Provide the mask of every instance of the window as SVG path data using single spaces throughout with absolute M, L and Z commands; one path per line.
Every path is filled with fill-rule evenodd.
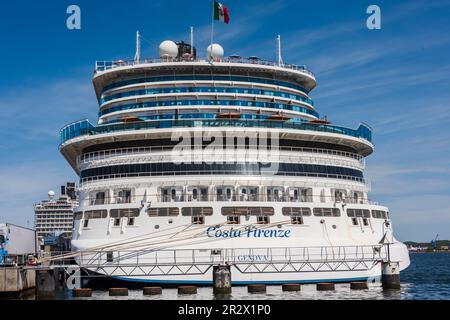
M 340 215 L 340 209 L 336 208 L 313 208 L 314 216 L 331 217 L 339 217 Z
M 177 207 L 173 208 L 149 208 L 147 211 L 148 216 L 153 217 L 158 217 L 158 216 L 162 217 L 171 216 L 175 216 L 179 215 L 179 208 L 175 208 Z
M 211 207 L 186 207 L 182 208 L 182 215 L 185 216 L 211 216 L 213 213 L 213 208 Z
M 84 222 L 83 227 L 86 228 L 88 227 L 89 220 L 85 219 L 87 220 L 84 220 Z
M 230 188 L 227 188 L 226 191 L 226 200 L 231 200 L 231 199 L 232 195 L 231 197 L 232 192 Z
M 352 218 L 352 224 L 355 226 L 359 225 L 358 224 L 358 219 L 356 218 Z
M 118 193 L 117 203 L 131 203 L 131 191 L 130 189 L 126 189 L 124 190 L 120 190 Z
M 135 220 L 135 218 L 131 217 L 133 218 L 129 218 L 127 224 L 130 226 L 134 226 Z
M 307 207 L 285 207 L 283 208 L 282 209 L 282 214 L 286 216 L 311 216 L 311 209 Z
M 176 200 L 176 191 L 177 190 L 173 189 L 171 191 L 171 198 L 172 200 Z
M 208 201 L 208 188 L 201 188 L 200 191 L 200 200 L 203 201 Z
M 303 224 L 303 217 L 301 216 L 291 216 L 291 224 Z
M 357 217 L 370 218 L 370 211 L 366 209 L 347 209 L 347 216 L 350 217 Z
M 118 218 L 127 217 L 129 218 L 134 217 L 138 217 L 139 215 L 139 209 L 137 208 L 129 208 L 127 209 L 112 209 L 110 212 L 110 217 L 113 218 Z
M 112 251 L 108 251 L 107 254 L 107 262 L 113 262 L 113 253 Z
M 192 216 L 192 219 L 191 220 L 192 224 L 205 224 L 205 221 L 204 216 Z
M 86 211 L 85 214 L 85 219 L 99 219 L 106 218 L 107 216 L 107 210 L 92 210 L 90 211 Z
M 363 218 L 363 224 L 364 226 L 368 226 L 369 224 L 368 219 L 367 218 Z
M 354 192 L 353 197 L 354 203 L 358 203 L 359 199 L 359 194 L 356 192 Z
M 81 220 L 83 216 L 83 212 L 75 212 L 74 215 L 74 220 Z
M 267 216 L 274 215 L 274 208 L 272 207 L 222 207 L 221 211 L 223 215 L 227 216 L 232 215 L 244 215 L 263 216 L 261 215 Z
M 335 190 L 334 194 L 335 198 L 335 201 L 338 202 L 342 202 L 344 198 L 344 192 L 341 190 Z
M 95 196 L 95 200 L 94 204 L 97 205 L 101 205 L 105 204 L 106 193 L 104 192 L 97 192 Z
M 380 210 L 372 210 L 372 217 L 378 219 L 388 219 L 388 217 L 387 212 Z
M 80 176 L 82 180 L 87 179 L 102 179 L 106 177 L 114 177 L 114 174 L 119 174 L 123 177 L 148 176 L 164 176 L 176 174 L 181 175 L 202 174 L 223 174 L 232 175 L 251 174 L 260 175 L 266 166 L 260 163 L 237 163 L 217 166 L 217 164 L 199 164 L 191 163 L 178 166 L 171 163 L 145 163 L 143 164 L 127 164 L 111 166 L 99 167 L 82 170 Z M 316 176 L 351 180 L 356 181 L 364 181 L 362 171 L 354 169 L 333 166 L 305 164 L 279 163 L 279 171 L 278 169 L 276 175 L 303 176 Z M 283 201 L 289 197 L 283 193 L 284 188 L 278 188 L 270 187 L 267 192 L 270 201 Z M 182 192 L 182 188 L 171 188 L 169 195 L 173 201 L 182 201 L 183 197 Z M 234 191 L 234 187 L 224 189 L 223 196 L 228 200 L 234 200 L 235 196 Z M 104 198 L 99 198 L 98 203 L 104 202 Z
M 227 216 L 227 224 L 240 224 L 240 216 L 236 215 L 231 215 Z
M 119 218 L 115 218 L 114 221 L 114 226 L 120 226 L 121 219 Z
M 269 224 L 270 222 L 269 216 L 257 216 L 257 224 Z
M 191 223 L 194 224 L 205 224 L 205 216 L 211 216 L 213 212 L 213 208 L 209 207 L 184 207 L 186 208 L 182 208 L 182 215 L 185 216 L 191 216 Z
M 281 187 L 271 187 L 267 189 L 267 195 L 268 201 L 283 201 L 283 188 Z

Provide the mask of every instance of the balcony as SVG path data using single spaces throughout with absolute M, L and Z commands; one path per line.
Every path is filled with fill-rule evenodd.
M 60 141 L 61 145 L 69 140 L 80 136 L 89 135 L 94 135 L 117 132 L 138 130 L 153 129 L 181 128 L 186 127 L 251 127 L 266 128 L 289 129 L 304 130 L 339 134 L 363 139 L 372 142 L 372 131 L 366 124 L 360 124 L 357 130 L 325 124 L 321 125 L 316 124 L 287 122 L 263 120 L 229 119 L 199 120 L 186 120 L 150 121 L 135 123 L 128 123 L 94 126 L 86 119 L 67 125 L 60 130 Z

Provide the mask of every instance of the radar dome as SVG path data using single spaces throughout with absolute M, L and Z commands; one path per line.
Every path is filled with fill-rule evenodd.
M 176 58 L 178 54 L 178 47 L 176 43 L 170 40 L 166 40 L 161 43 L 159 47 L 159 54 L 160 58 L 168 58 L 168 57 L 172 58 Z
M 51 189 L 48 193 L 48 197 L 51 199 L 55 196 L 55 192 L 52 190 Z
M 207 47 L 207 53 L 206 55 L 208 60 L 215 59 L 222 59 L 224 55 L 224 51 L 223 47 L 218 44 L 213 44 Z

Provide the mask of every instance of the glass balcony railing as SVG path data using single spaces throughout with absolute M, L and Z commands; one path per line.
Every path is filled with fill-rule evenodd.
M 305 113 L 318 118 L 319 117 L 319 113 L 309 107 L 280 103 L 258 101 L 238 100 L 228 100 L 216 99 L 210 100 L 175 100 L 153 101 L 114 106 L 102 110 L 98 113 L 98 117 L 115 112 L 127 110 L 157 107 L 190 106 L 219 106 L 223 107 L 230 106 L 250 107 L 265 108 L 270 108 L 282 110 L 287 110 Z
M 138 65 L 141 64 L 162 63 L 193 62 L 211 62 L 203 59 L 189 59 L 179 58 L 181 59 L 174 58 L 176 59 L 160 58 L 162 59 L 145 59 L 138 62 L 131 60 L 125 61 L 121 60 L 115 61 L 96 61 L 95 71 L 96 73 L 113 69 L 121 67 Z M 283 68 L 301 72 L 313 77 L 315 77 L 313 73 L 304 66 L 303 65 L 285 64 L 280 64 L 276 62 L 264 60 L 263 59 L 241 58 L 237 59 L 232 57 L 225 57 L 219 61 L 215 61 L 222 64 L 229 63 L 252 64 Z
M 320 124 L 302 123 L 263 120 L 229 119 L 214 119 L 212 120 L 185 120 L 151 121 L 132 123 L 126 123 L 106 125 L 102 125 L 95 127 L 87 120 L 83 120 L 67 125 L 61 129 L 60 136 L 60 143 L 62 144 L 71 139 L 84 135 L 92 135 L 116 132 L 125 131 L 137 130 L 170 128 L 191 127 L 254 127 L 267 128 L 290 129 L 314 131 L 340 134 L 364 139 L 372 143 L 372 131 L 366 124 L 360 124 L 357 130 L 348 128 L 336 126 Z
M 280 91 L 257 89 L 251 88 L 231 87 L 170 87 L 168 88 L 151 88 L 136 90 L 132 90 L 109 95 L 102 98 L 99 103 L 102 105 L 112 100 L 130 97 L 141 96 L 149 96 L 161 94 L 195 93 L 208 93 L 212 94 L 221 93 L 228 93 L 247 94 L 258 95 L 266 97 L 278 97 L 296 100 L 307 103 L 314 107 L 314 103 L 312 99 L 296 94 Z
M 120 87 L 138 84 L 142 84 L 160 82 L 168 82 L 171 84 L 175 81 L 224 81 L 241 82 L 242 85 L 250 83 L 274 85 L 290 88 L 300 91 L 307 94 L 310 91 L 299 85 L 291 82 L 283 81 L 272 79 L 256 77 L 246 76 L 223 75 L 211 74 L 207 75 L 197 74 L 193 74 L 189 75 L 181 75 L 161 76 L 157 76 L 129 79 L 121 81 L 115 81 L 102 88 L 102 94 L 109 90 Z

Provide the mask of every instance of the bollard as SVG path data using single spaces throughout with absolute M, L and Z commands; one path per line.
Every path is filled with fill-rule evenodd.
M 301 288 L 300 284 L 283 284 L 282 287 L 282 291 L 290 292 L 295 291 L 300 291 L 301 289 Z
M 251 293 L 265 293 L 266 291 L 266 285 L 264 284 L 256 284 L 252 285 L 248 285 L 248 292 Z
M 400 289 L 400 278 L 399 263 L 397 262 L 383 262 L 382 265 L 382 285 L 383 289 Z
M 56 282 L 54 274 L 54 270 L 50 269 L 47 269 L 43 270 L 37 270 L 36 275 L 36 294 L 37 296 L 48 297 L 54 297 L 56 292 Z
M 91 297 L 92 295 L 92 289 L 88 288 L 75 288 L 77 289 L 73 289 L 73 297 Z
M 219 266 L 214 266 L 213 269 L 213 293 L 216 294 L 231 294 L 232 290 L 231 281 L 231 273 L 230 266 L 226 265 L 221 265 Z
M 358 282 L 351 282 L 350 285 L 351 290 L 363 290 L 368 289 L 368 283 L 365 281 L 362 281 Z
M 160 287 L 144 287 L 143 290 L 143 294 L 146 295 L 158 295 L 162 294 L 162 288 Z
M 178 289 L 178 294 L 196 294 L 197 292 L 197 287 L 193 286 L 179 286 Z
M 110 288 L 109 291 L 109 296 L 127 296 L 128 294 L 128 288 Z
M 317 289 L 317 291 L 330 291 L 335 290 L 335 284 L 333 283 L 317 283 L 316 287 Z

